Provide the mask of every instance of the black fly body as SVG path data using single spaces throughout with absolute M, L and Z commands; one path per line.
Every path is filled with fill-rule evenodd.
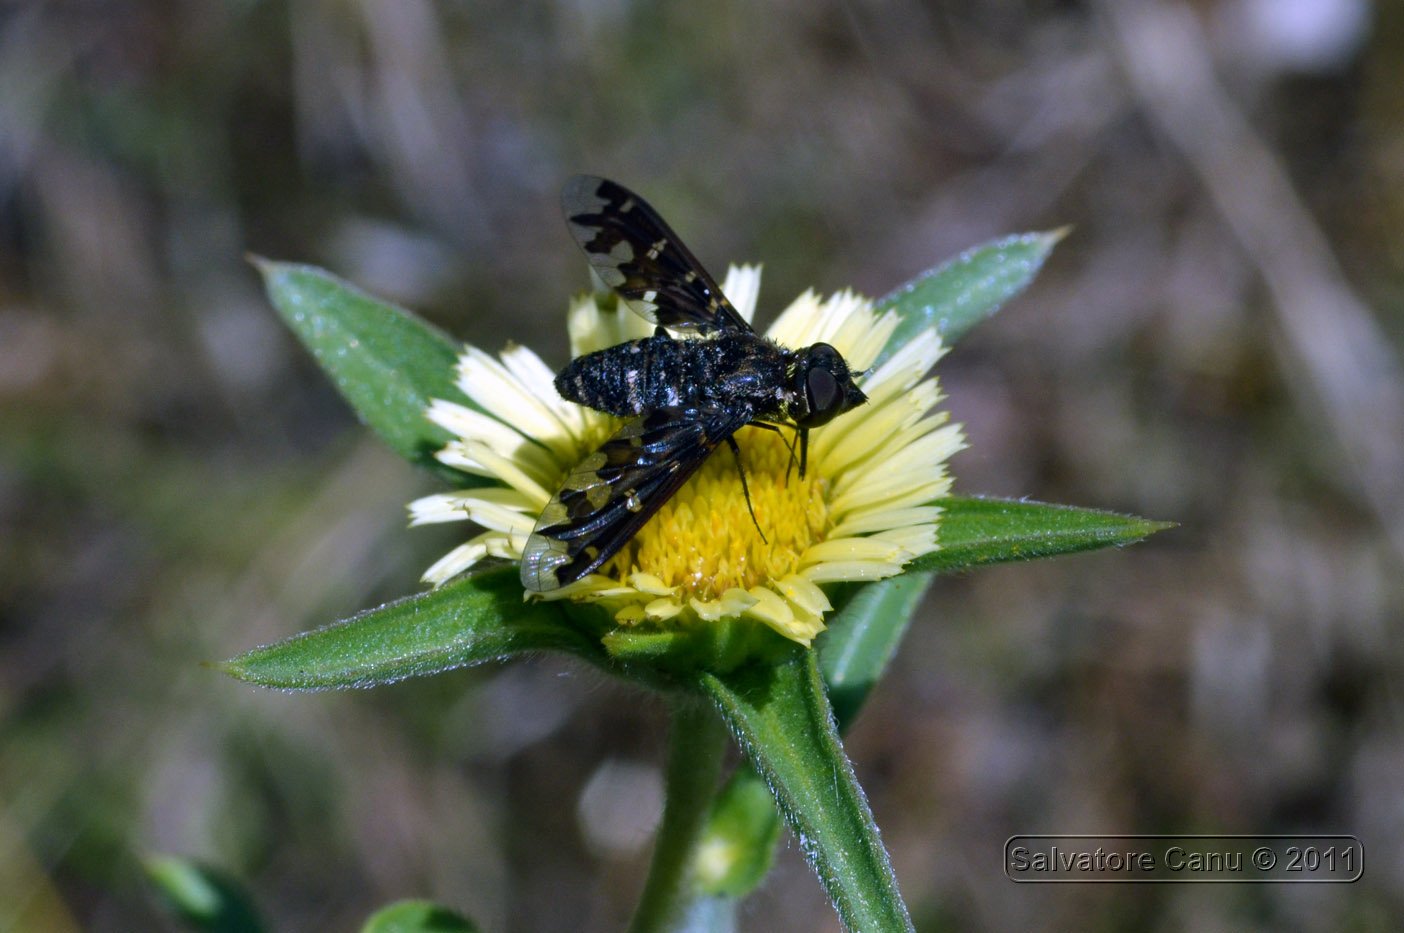
M 659 326 L 653 336 L 609 347 L 571 361 L 557 376 L 554 384 L 563 398 L 628 420 L 611 438 L 572 469 L 539 518 L 524 548 L 520 579 L 529 592 L 550 592 L 594 572 L 619 551 L 723 442 L 740 458 L 733 434 L 748 423 L 770 429 L 793 428 L 798 436 L 800 477 L 806 469 L 808 431 L 867 401 L 842 355 L 827 343 L 791 351 L 755 333 L 673 231 L 643 199 L 611 180 L 578 175 L 568 182 L 561 196 L 568 226 L 600 278 L 643 317 Z

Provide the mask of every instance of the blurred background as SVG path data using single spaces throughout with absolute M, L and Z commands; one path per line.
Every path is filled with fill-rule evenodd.
M 121 931 L 169 925 L 142 884 L 139 858 L 163 851 L 201 858 L 250 885 L 275 930 L 346 930 L 390 898 L 432 896 L 501 931 L 620 929 L 638 893 L 658 807 L 664 719 L 657 700 L 550 656 L 362 693 L 288 695 L 252 690 L 200 665 L 406 593 L 462 529 L 405 529 L 404 503 L 437 487 L 368 436 L 266 304 L 245 252 L 321 264 L 491 350 L 518 339 L 563 365 L 565 300 L 588 279 L 556 206 L 562 179 L 581 170 L 615 177 L 645 194 L 719 275 L 729 260 L 764 260 L 763 321 L 806 286 L 882 293 L 957 251 L 1002 233 L 1075 225 L 1031 290 L 963 342 L 940 367 L 951 409 L 972 443 L 954 462 L 958 492 L 1032 497 L 1180 521 L 1181 527 L 1130 550 L 998 568 L 940 581 L 848 742 L 920 928 L 1384 929 L 1404 919 L 1400 611 L 1404 593 L 1404 106 L 1404 4 L 1358 0 L 955 0 L 896 3 L 336 0 L 0 5 L 0 929 Z M 1012 885 L 1001 870 L 1006 836 L 1039 833 L 1358 833 L 1368 857 L 1356 885 Z M 775 874 L 742 912 L 743 929 L 836 929 L 820 889 L 789 839 Z

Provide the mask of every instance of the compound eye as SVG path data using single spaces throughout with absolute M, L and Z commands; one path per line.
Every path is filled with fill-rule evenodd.
M 808 370 L 806 381 L 806 395 L 811 418 L 818 416 L 837 414 L 837 410 L 842 404 L 844 396 L 834 375 L 827 368 L 813 367 Z

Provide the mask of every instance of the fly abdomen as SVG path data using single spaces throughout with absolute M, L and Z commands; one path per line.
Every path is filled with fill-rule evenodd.
M 687 404 L 692 401 L 690 353 L 685 343 L 663 334 L 610 347 L 572 360 L 555 378 L 555 387 L 562 397 L 594 409 L 621 416 L 635 415 L 651 410 Z

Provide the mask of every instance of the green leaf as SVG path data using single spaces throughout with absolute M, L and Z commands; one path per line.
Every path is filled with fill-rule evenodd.
M 813 651 L 797 649 L 791 661 L 776 665 L 750 665 L 722 675 L 703 674 L 699 684 L 710 695 L 742 745 L 751 762 L 764 779 L 848 930 L 912 930 L 912 925 L 866 799 L 842 747 Z
M 1067 232 L 1066 228 L 1057 231 L 1014 235 L 991 241 L 973 248 L 910 281 L 882 298 L 876 304 L 877 311 L 896 310 L 903 320 L 874 365 L 878 365 L 922 330 L 933 326 L 947 346 L 952 345 L 972 327 L 995 313 L 1002 305 L 1022 291 L 1036 276 L 1050 252 Z
M 252 899 L 239 883 L 220 871 L 185 858 L 163 855 L 146 858 L 144 865 L 146 875 L 159 894 L 164 904 L 190 928 L 209 933 L 258 933 L 264 929 Z
M 881 677 L 904 635 L 914 611 L 931 584 L 933 575 L 929 573 L 905 573 L 898 576 L 852 588 L 851 592 L 834 598 L 839 610 L 828 620 L 829 629 L 817 640 L 820 667 L 841 732 L 846 731 L 871 689 Z
M 837 609 L 828 619 L 828 629 L 816 642 L 819 664 L 840 732 L 845 732 L 890 661 L 934 575 L 930 573 L 911 573 L 868 584 L 847 586 L 831 595 Z M 741 898 L 761 883 L 774 859 L 774 850 L 782 825 L 767 786 L 748 764 L 743 763 L 732 775 L 714 805 L 699 856 L 697 869 L 699 886 L 705 894 Z
M 391 904 L 378 910 L 368 918 L 362 928 L 362 933 L 478 933 L 478 926 L 460 914 L 450 909 L 426 900 L 403 900 Z
M 318 689 L 372 686 L 503 658 L 526 651 L 562 650 L 600 661 L 600 647 L 568 625 L 553 603 L 524 603 L 515 566 L 464 577 L 439 588 L 368 610 L 336 623 L 252 650 L 218 666 L 227 673 L 246 682 L 283 689 Z
M 381 436 L 395 452 L 461 486 L 472 485 L 473 479 L 438 462 L 433 456 L 452 436 L 424 416 L 431 399 L 464 400 L 453 379 L 459 349 L 455 342 L 436 328 L 405 310 L 377 299 L 317 267 L 254 259 L 273 305 L 364 422 Z
M 983 498 L 950 498 L 939 503 L 943 508 L 939 537 L 942 549 L 913 563 L 908 573 L 834 594 L 838 610 L 829 620 L 829 630 L 817 641 L 821 668 L 841 730 L 845 730 L 893 656 L 920 601 L 937 571 L 949 572 L 983 564 L 1036 558 L 1131 543 L 1159 530 L 1172 527 L 1174 523 L 1156 522 L 1114 513 L 1032 502 Z
M 1022 500 L 953 497 L 937 503 L 944 508 L 939 529 L 940 550 L 917 559 L 907 567 L 912 571 L 953 572 L 987 564 L 1034 559 L 1133 543 L 1153 533 L 1173 527 L 1174 523 L 1153 521 L 1116 513 Z
M 844 587 L 830 595 L 837 609 L 828 619 L 829 629 L 816 641 L 819 663 L 841 732 L 845 731 L 886 669 L 936 571 L 949 572 L 983 564 L 1043 557 L 1132 542 L 1174 525 L 1111 513 L 1024 501 L 972 498 L 944 499 L 940 536 L 942 550 L 915 563 L 917 570 L 874 583 Z M 740 898 L 760 883 L 773 859 L 773 835 L 780 823 L 772 806 L 756 804 L 756 793 L 765 785 L 749 766 L 739 767 L 722 792 L 709 824 L 702 851 L 726 853 L 728 870 L 713 881 L 699 868 L 703 892 Z M 733 808 L 743 816 L 730 817 Z

